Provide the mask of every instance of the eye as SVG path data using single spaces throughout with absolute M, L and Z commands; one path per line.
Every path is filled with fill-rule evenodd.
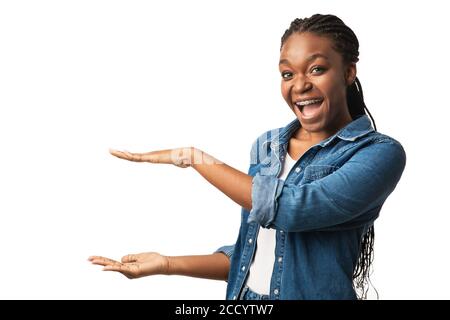
M 284 80 L 288 80 L 292 78 L 292 72 L 282 72 L 281 75 L 283 79 Z
M 317 74 L 318 73 L 323 73 L 326 69 L 323 67 L 319 66 L 315 66 L 311 69 L 311 73 Z

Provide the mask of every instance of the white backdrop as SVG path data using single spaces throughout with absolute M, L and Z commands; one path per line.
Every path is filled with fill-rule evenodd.
M 376 248 L 373 281 L 382 299 L 449 298 L 449 210 L 447 193 L 449 155 L 447 151 L 449 104 L 446 99 L 449 49 L 446 32 L 450 28 L 443 1 L 395 1 L 370 3 L 358 1 L 221 1 L 18 1 L 0 1 L 0 298 L 115 299 L 224 299 L 226 283 L 178 276 L 156 276 L 130 281 L 119 274 L 102 272 L 87 262 L 87 256 L 95 254 L 118 258 L 127 253 L 155 251 L 170 255 L 207 254 L 224 244 L 235 243 L 240 220 L 240 208 L 191 169 L 127 162 L 108 155 L 109 147 L 139 152 L 192 145 L 243 171 L 247 170 L 251 143 L 263 131 L 285 125 L 294 117 L 280 95 L 280 77 L 277 67 L 280 39 L 292 19 L 319 13 L 335 13 L 355 31 L 360 41 L 360 59 L 357 72 L 364 89 L 366 104 L 374 117 L 379 131 L 400 140 L 407 153 L 407 163 L 402 180 L 385 204 L 376 225 Z

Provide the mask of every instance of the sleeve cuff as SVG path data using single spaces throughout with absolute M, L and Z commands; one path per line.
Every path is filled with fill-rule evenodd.
M 223 246 L 217 249 L 214 253 L 222 253 L 229 257 L 228 258 L 232 259 L 231 258 L 234 252 L 234 245 L 226 245 L 228 246 Z
M 247 221 L 248 223 L 257 222 L 263 227 L 268 228 L 275 219 L 277 208 L 277 200 L 280 195 L 284 185 L 284 180 L 278 179 L 272 176 L 261 176 L 259 172 L 252 178 L 252 208 Z

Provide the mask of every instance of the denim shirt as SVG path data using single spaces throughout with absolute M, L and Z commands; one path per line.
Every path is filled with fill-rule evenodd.
M 237 299 L 243 287 L 256 250 L 256 238 L 261 227 L 276 229 L 275 259 L 270 286 L 270 299 L 357 299 L 352 283 L 352 276 L 358 257 L 362 237 L 378 216 L 384 202 L 395 188 L 403 172 L 406 161 L 405 151 L 398 141 L 374 130 L 367 115 L 362 115 L 348 124 L 333 135 L 311 147 L 299 158 L 285 180 L 277 179 L 286 155 L 289 139 L 301 125 L 296 118 L 286 126 L 266 132 L 256 139 L 252 146 L 250 167 L 248 173 L 252 177 L 252 210 L 241 209 L 241 223 L 238 238 L 234 245 L 222 247 L 215 251 L 225 253 L 231 260 L 227 283 L 226 299 Z

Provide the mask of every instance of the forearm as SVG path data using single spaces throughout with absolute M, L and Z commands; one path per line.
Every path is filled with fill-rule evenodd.
M 188 147 L 184 148 L 180 148 L 154 151 L 145 153 L 133 153 L 126 151 L 110 150 L 111 154 L 119 158 L 137 162 L 144 162 L 172 164 L 183 168 L 192 167 L 197 171 L 208 181 L 245 209 L 250 210 L 252 206 L 252 200 L 251 196 L 252 190 L 252 177 L 223 163 L 204 152 L 193 147 Z
M 244 208 L 250 211 L 252 204 L 251 191 L 252 193 L 252 177 L 221 162 L 205 152 L 195 149 L 191 167 L 201 174 L 204 178 L 234 201 Z
M 229 257 L 222 253 L 215 253 L 208 255 L 176 256 L 168 256 L 168 275 L 180 275 L 201 278 L 227 281 L 230 265 Z

